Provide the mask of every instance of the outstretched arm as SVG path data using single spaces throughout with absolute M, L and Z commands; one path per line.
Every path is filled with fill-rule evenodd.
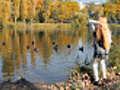
M 88 23 L 95 24 L 99 24 L 99 21 L 90 19 L 89 18 Z
M 94 24 L 98 24 L 100 22 L 96 20 L 89 19 L 88 21 L 89 27 L 90 30 L 95 31 L 95 27 Z

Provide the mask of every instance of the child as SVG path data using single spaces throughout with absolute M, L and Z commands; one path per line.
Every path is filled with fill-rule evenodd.
M 108 54 L 110 49 L 111 41 L 112 43 L 111 37 L 111 33 L 108 26 L 106 17 L 102 15 L 98 17 L 97 20 L 89 20 L 89 25 L 93 32 L 94 42 L 94 55 L 93 66 L 93 70 L 95 78 L 95 80 L 94 85 L 98 85 L 99 80 L 98 71 L 98 63 L 100 60 L 101 66 L 101 67 L 103 75 L 104 80 L 107 81 L 107 77 L 106 70 L 105 60 L 108 58 Z M 96 24 L 96 26 L 95 28 L 93 24 Z

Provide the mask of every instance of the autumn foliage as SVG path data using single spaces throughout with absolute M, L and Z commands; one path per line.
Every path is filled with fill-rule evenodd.
M 61 21 L 70 19 L 70 15 L 72 15 L 75 11 L 79 11 L 79 7 L 77 2 L 69 1 L 66 0 L 66 1 L 57 0 L 56 2 L 52 0 L 0 0 L 0 13 L 1 11 L 0 17 L 3 21 L 5 15 L 5 21 L 7 21 L 8 23 L 8 21 L 12 22 L 31 20 L 32 23 L 35 20 L 39 22 L 45 22 L 47 23 L 51 21 L 56 19 L 57 20 L 61 20 Z

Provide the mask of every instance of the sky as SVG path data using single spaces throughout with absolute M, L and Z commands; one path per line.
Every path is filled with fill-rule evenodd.
M 83 3 L 94 2 L 104 3 L 105 2 L 109 0 L 81 0 Z M 80 1 L 78 0 L 72 0 L 75 1 Z

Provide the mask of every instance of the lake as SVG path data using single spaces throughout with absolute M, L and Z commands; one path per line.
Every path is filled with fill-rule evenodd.
M 74 31 L 68 30 L 69 31 L 59 30 L 50 30 L 52 31 L 47 30 L 39 31 L 25 30 L 20 31 L 14 30 L 7 30 L 5 29 L 0 31 L 0 79 L 1 81 L 10 79 L 13 81 L 17 80 L 20 75 L 29 81 L 30 81 L 34 83 L 38 82 L 39 83 L 44 82 L 49 84 L 52 83 L 64 81 L 70 76 L 70 72 L 69 70 L 75 66 L 76 62 L 77 62 L 82 66 L 87 60 L 87 62 L 91 62 L 93 56 L 92 37 L 91 32 L 85 31 L 77 31 L 79 30 Z M 113 32 L 115 44 L 118 45 L 119 43 L 120 36 L 120 32 L 119 31 L 115 31 Z M 82 47 L 83 46 L 84 47 L 84 51 L 83 52 L 78 49 Z

